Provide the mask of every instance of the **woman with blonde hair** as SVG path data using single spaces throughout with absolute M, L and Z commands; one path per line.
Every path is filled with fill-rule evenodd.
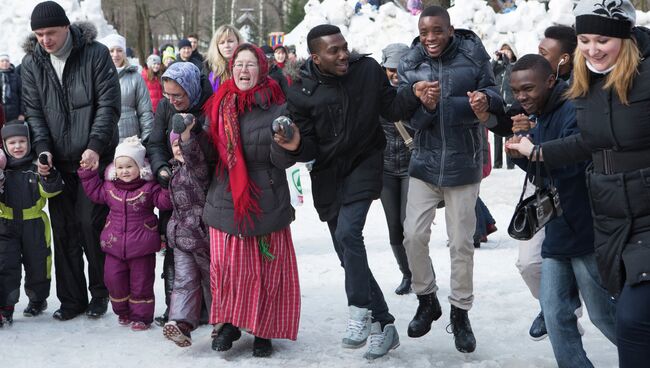
M 541 145 L 541 154 L 545 164 L 552 168 L 590 159 L 594 162 L 587 170 L 587 182 L 594 222 L 595 250 L 601 277 L 610 294 L 617 300 L 616 333 L 620 367 L 625 368 L 646 366 L 650 358 L 650 256 L 650 113 L 650 29 L 634 27 L 636 12 L 630 0 L 581 0 L 575 9 L 578 48 L 574 56 L 573 81 L 567 95 L 574 99 L 580 133 L 572 136 L 547 142 Z M 527 138 L 522 138 L 520 143 L 509 142 L 507 148 L 528 156 L 534 147 Z
M 208 76 L 214 92 L 217 92 L 218 88 L 223 82 L 231 77 L 231 73 L 228 67 L 228 64 L 239 44 L 244 41 L 238 30 L 233 25 L 222 25 L 214 33 L 209 46 L 205 62 L 204 74 Z

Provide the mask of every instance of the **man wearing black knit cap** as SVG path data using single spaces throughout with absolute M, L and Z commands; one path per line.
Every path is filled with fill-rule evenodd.
M 32 34 L 24 45 L 26 55 L 22 63 L 23 96 L 26 120 L 31 129 L 33 147 L 37 154 L 47 156 L 47 164 L 38 163 L 40 175 L 47 175 L 53 164 L 60 171 L 66 185 L 62 194 L 50 201 L 49 208 L 52 219 L 57 295 L 62 305 L 52 316 L 59 320 L 69 320 L 84 312 L 91 318 L 97 318 L 105 314 L 109 295 L 103 281 L 104 256 L 100 249 L 99 238 L 108 210 L 105 206 L 92 203 L 83 191 L 76 172 L 81 162 L 102 169 L 111 162 L 118 139 L 117 121 L 120 115 L 121 93 L 116 71 L 107 48 L 95 41 L 97 32 L 94 26 L 88 23 L 71 24 L 63 8 L 54 1 L 46 1 L 36 5 L 31 16 Z M 93 300 L 88 302 L 83 256 L 88 258 L 89 288 Z
M 380 65 L 373 59 L 363 55 L 351 54 L 339 28 L 331 25 L 321 25 L 311 29 L 307 37 L 311 57 L 301 69 L 299 78 L 287 93 L 288 107 L 299 131 L 289 143 L 277 134 L 275 140 L 303 163 L 315 159 L 311 173 L 314 204 L 321 220 L 327 222 L 336 252 L 345 271 L 345 286 L 350 312 L 346 333 L 342 343 L 345 348 L 358 348 L 364 345 L 370 335 L 370 347 L 365 357 L 370 360 L 380 357 L 399 345 L 399 338 L 381 290 L 369 267 L 362 233 L 368 211 L 373 200 L 378 198 L 382 187 L 383 151 L 385 139 L 379 119 L 380 115 L 391 121 L 409 118 L 421 103 L 415 95 L 425 100 L 430 83 L 422 82 L 406 88 L 396 95 Z

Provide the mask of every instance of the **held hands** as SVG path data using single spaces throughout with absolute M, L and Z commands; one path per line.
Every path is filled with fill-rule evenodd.
M 291 125 L 290 125 L 293 131 L 293 135 L 290 140 L 287 140 L 285 136 L 285 130 L 281 129 L 273 134 L 273 139 L 279 146 L 288 151 L 295 151 L 299 148 L 301 138 L 300 136 L 300 132 L 297 126 L 292 121 Z
M 470 106 L 481 123 L 488 120 L 490 114 L 488 113 L 489 104 L 487 96 L 485 93 L 477 91 L 468 92 L 468 90 L 467 95 L 469 99 Z
M 39 175 L 44 177 L 49 175 L 52 165 L 52 154 L 49 152 L 44 152 L 40 154 L 42 155 L 46 155 L 48 158 L 47 164 L 41 163 L 39 160 L 37 163 L 37 170 Z
M 423 105 L 429 110 L 435 110 L 440 98 L 441 90 L 440 86 L 438 81 L 419 81 L 413 85 L 413 91 L 417 98 L 418 97 Z
M 506 153 L 512 157 L 529 157 L 532 152 L 534 146 L 528 137 L 514 136 L 507 140 L 505 145 L 506 149 Z
M 98 153 L 90 149 L 86 149 L 83 153 L 81 158 L 80 165 L 83 169 L 97 170 L 99 165 L 99 157 Z
M 515 134 L 527 132 L 531 129 L 533 128 L 533 122 L 531 122 L 527 116 L 523 114 L 519 114 L 512 117 L 511 118 L 513 122 L 512 131 Z

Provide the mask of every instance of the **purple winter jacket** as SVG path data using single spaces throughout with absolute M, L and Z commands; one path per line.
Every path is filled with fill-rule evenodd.
M 187 142 L 179 142 L 185 163 L 180 163 L 174 159 L 170 160 L 172 167 L 172 175 L 169 185 L 173 211 L 166 229 L 167 242 L 170 247 L 179 249 L 186 252 L 190 252 L 200 249 L 209 249 L 209 242 L 207 229 L 202 220 L 203 209 L 206 201 L 206 195 L 210 180 L 210 175 L 207 163 L 196 134 L 194 132 Z
M 168 190 L 164 189 L 154 181 L 139 179 L 126 183 L 119 180 L 112 181 L 108 180 L 102 182 L 97 171 L 79 169 L 78 174 L 85 192 L 93 202 L 107 205 L 110 210 L 100 237 L 101 250 L 106 253 L 123 260 L 128 260 L 151 254 L 160 250 L 161 241 L 158 229 L 158 221 L 153 211 L 155 206 L 162 210 L 170 210 L 172 207 Z

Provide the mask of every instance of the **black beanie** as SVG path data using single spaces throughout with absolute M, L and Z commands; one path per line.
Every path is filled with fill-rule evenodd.
M 179 41 L 177 46 L 179 50 L 183 48 L 184 47 L 192 47 L 191 43 L 188 39 L 184 38 Z
M 44 28 L 64 26 L 70 25 L 70 22 L 63 8 L 57 3 L 53 1 L 45 1 L 36 5 L 31 15 L 31 25 L 32 31 Z

